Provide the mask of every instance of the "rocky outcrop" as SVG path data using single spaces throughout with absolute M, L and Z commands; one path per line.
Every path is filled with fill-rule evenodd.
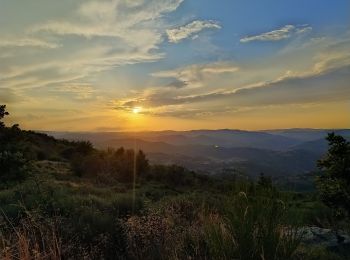
M 302 243 L 306 244 L 307 245 L 315 245 L 325 247 L 331 249 L 337 250 L 338 248 L 349 247 L 350 249 L 350 235 L 343 231 L 336 231 L 329 229 L 322 228 L 316 227 L 304 227 L 299 230 L 303 234 L 302 239 Z

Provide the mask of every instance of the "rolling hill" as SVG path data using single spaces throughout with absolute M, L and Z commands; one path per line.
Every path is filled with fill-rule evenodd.
M 141 149 L 146 152 L 152 163 L 173 164 L 178 164 L 206 174 L 218 174 L 229 171 L 238 171 L 254 177 L 258 176 L 262 172 L 277 177 L 287 177 L 310 173 L 316 169 L 316 163 L 327 150 L 327 143 L 325 139 L 327 133 L 334 131 L 346 137 L 350 137 L 350 130 L 344 129 L 339 130 L 325 129 L 288 129 L 278 130 L 248 131 L 225 129 L 215 130 L 169 131 L 147 132 L 86 132 L 82 133 L 76 132 L 48 132 L 56 138 L 62 138 L 70 140 L 89 140 L 98 148 L 116 147 L 135 148 Z

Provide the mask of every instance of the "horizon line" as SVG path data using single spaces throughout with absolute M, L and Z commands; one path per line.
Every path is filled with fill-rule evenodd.
M 53 132 L 60 133 L 58 132 L 65 133 L 134 133 L 155 132 L 178 132 L 211 131 L 231 131 L 252 132 L 259 132 L 276 131 L 297 130 L 310 130 L 319 131 L 326 130 L 333 131 L 350 130 L 350 128 L 275 128 L 267 129 L 251 130 L 243 129 L 225 128 L 209 129 L 203 128 L 199 128 L 201 129 L 179 130 L 173 130 L 169 129 L 161 130 L 150 130 L 130 131 L 120 130 L 119 132 L 118 130 L 112 131 L 100 131 L 96 130 L 86 131 L 81 131 L 59 130 L 26 130 L 29 131 L 48 133 Z

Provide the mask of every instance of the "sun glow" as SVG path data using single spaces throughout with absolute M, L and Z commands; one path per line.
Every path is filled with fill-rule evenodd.
M 132 109 L 132 113 L 137 114 L 138 114 L 142 111 L 142 107 L 135 107 Z

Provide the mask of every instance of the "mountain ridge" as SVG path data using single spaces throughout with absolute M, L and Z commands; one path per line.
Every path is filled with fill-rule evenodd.
M 118 132 L 46 132 L 57 138 L 62 138 L 70 140 L 90 140 L 94 146 L 103 149 L 110 147 L 115 148 L 121 147 L 142 149 L 149 157 L 152 163 L 178 164 L 200 172 L 217 174 L 228 169 L 237 169 L 251 176 L 257 176 L 261 172 L 276 176 L 283 176 L 287 177 L 311 172 L 316 170 L 316 162 L 327 150 L 326 134 L 334 130 L 328 129 L 306 129 L 295 128 L 291 129 L 282 129 L 258 131 L 252 131 L 232 129 L 204 130 L 174 131 L 170 130 L 164 131 Z M 346 137 L 350 137 L 350 129 L 339 129 L 334 132 L 342 134 Z

